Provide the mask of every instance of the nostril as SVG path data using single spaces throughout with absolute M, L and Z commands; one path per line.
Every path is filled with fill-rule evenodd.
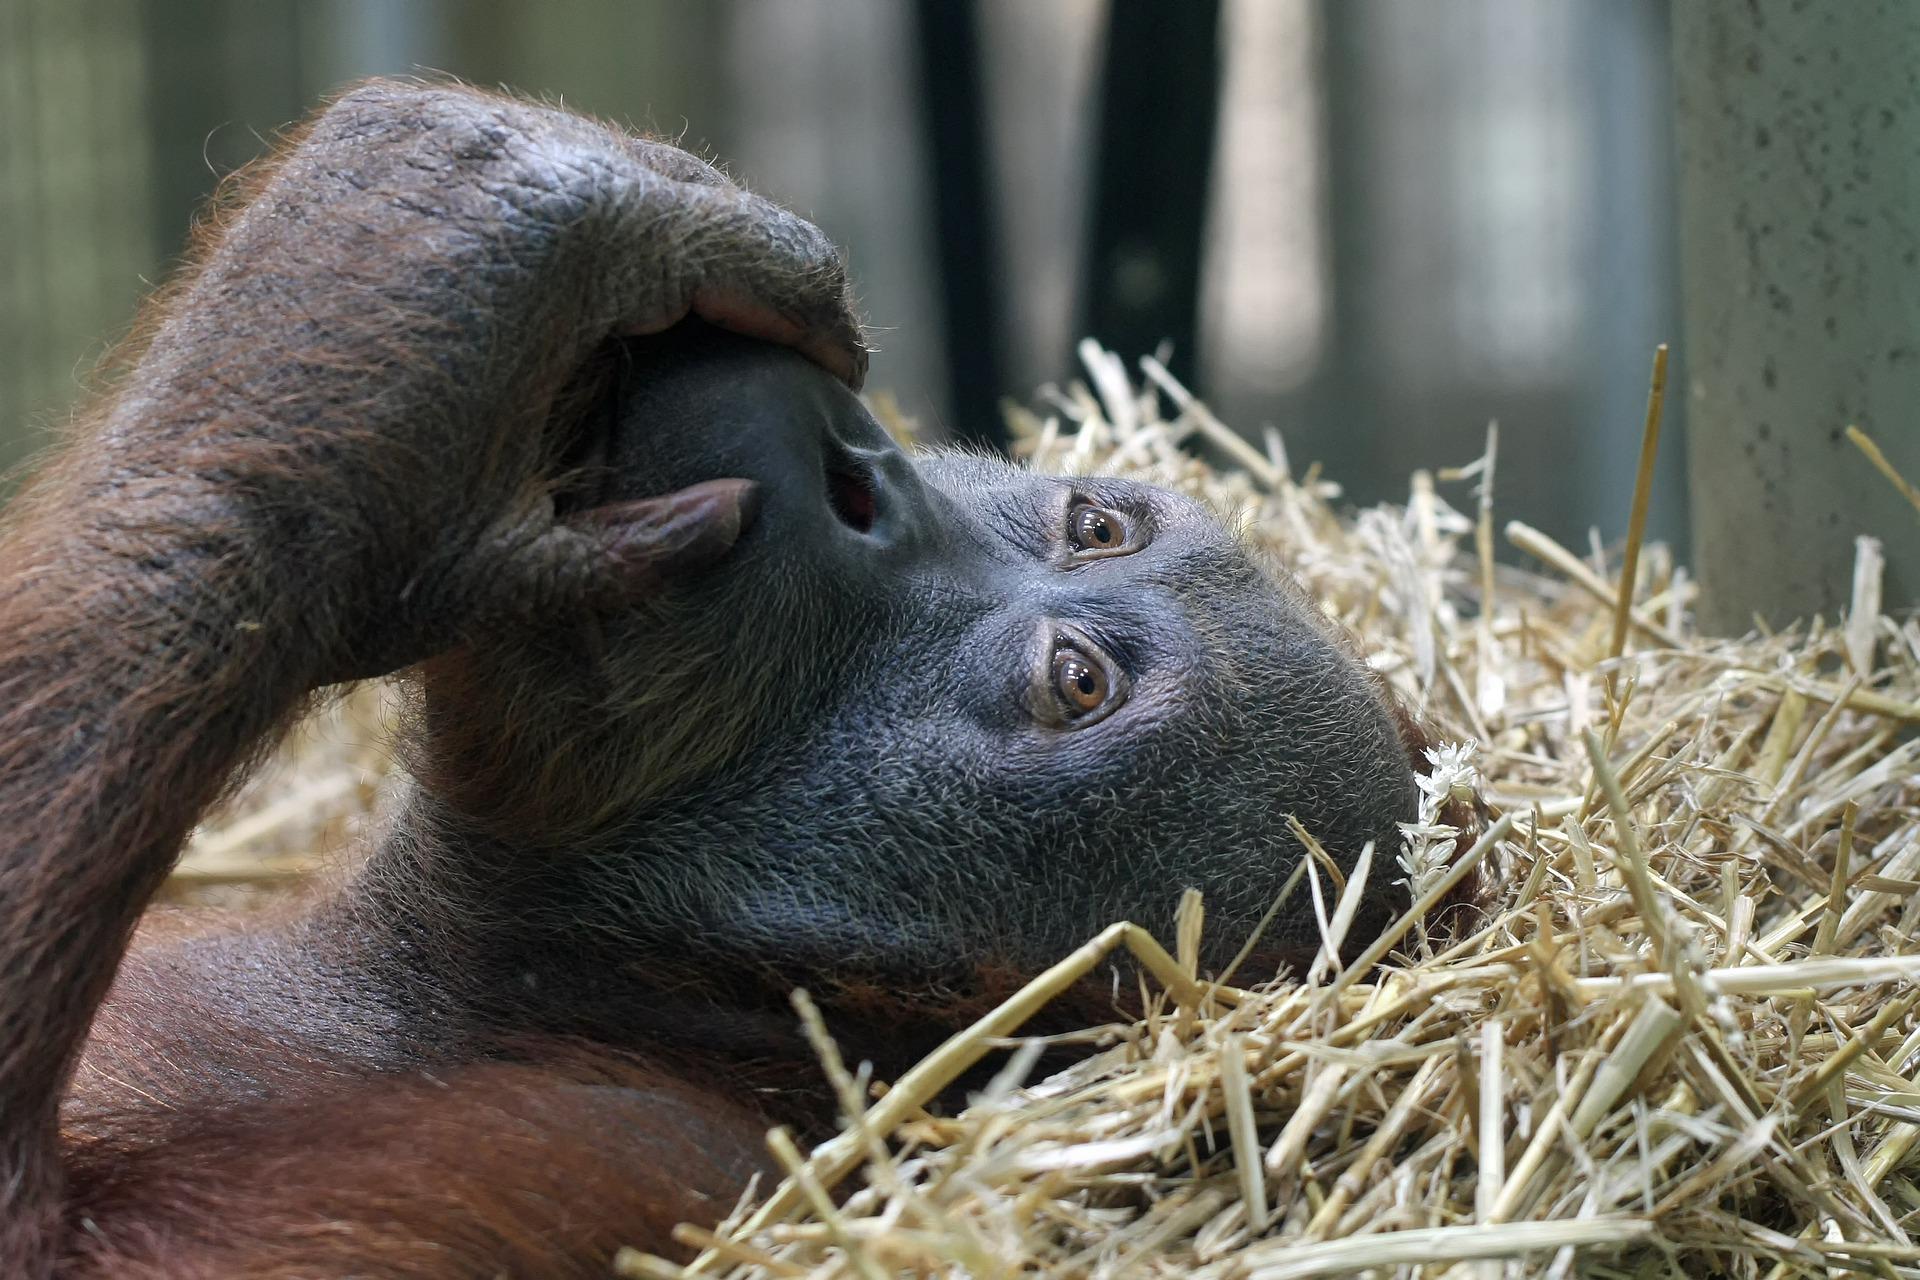
M 876 517 L 877 503 L 871 475 L 862 469 L 842 466 L 830 469 L 826 475 L 829 503 L 837 518 L 847 526 L 863 534 L 871 531 Z

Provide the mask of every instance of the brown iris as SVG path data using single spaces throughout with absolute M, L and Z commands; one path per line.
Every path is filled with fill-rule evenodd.
M 1058 619 L 1043 622 L 1035 644 L 1046 646 L 1037 653 L 1028 678 L 1025 707 L 1036 723 L 1060 731 L 1080 730 L 1103 721 L 1128 700 L 1132 684 L 1127 673 L 1104 646 L 1076 624 Z
M 1070 538 L 1077 550 L 1094 552 L 1118 550 L 1126 545 L 1128 534 L 1126 518 L 1111 510 L 1082 503 L 1070 513 L 1069 524 Z
M 1053 661 L 1053 676 L 1055 687 L 1067 708 L 1078 714 L 1088 714 L 1101 708 L 1106 702 L 1109 691 L 1109 680 L 1104 670 L 1073 650 L 1062 649 L 1055 653 Z

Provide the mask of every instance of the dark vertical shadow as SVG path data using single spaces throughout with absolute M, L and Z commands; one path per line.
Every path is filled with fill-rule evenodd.
M 1376 457 L 1368 442 L 1378 437 L 1381 414 L 1377 373 L 1369 364 L 1370 338 L 1364 283 L 1369 252 L 1379 223 L 1368 180 L 1370 131 L 1364 127 L 1368 107 L 1362 74 L 1369 6 L 1321 0 L 1318 16 L 1323 34 L 1324 137 L 1322 145 L 1328 194 L 1327 257 L 1329 316 L 1324 359 L 1312 386 L 1307 422 L 1314 425 L 1299 440 L 1308 455 L 1326 465 L 1328 472 L 1368 502 L 1391 495 L 1404 481 L 1406 468 Z
M 1006 324 L 1001 292 L 1003 271 L 986 135 L 978 15 L 975 0 L 919 0 L 915 7 L 915 37 L 923 87 L 922 118 L 936 224 L 937 268 L 952 410 L 951 435 L 956 442 L 1005 451 L 1007 431 L 998 407 L 1004 388 L 1001 340 Z
M 1172 5 L 1155 0 L 1112 0 L 1100 87 L 1097 155 L 1080 327 L 1128 360 L 1171 342 L 1174 374 L 1194 386 L 1200 270 L 1222 74 L 1219 0 L 1186 0 Z

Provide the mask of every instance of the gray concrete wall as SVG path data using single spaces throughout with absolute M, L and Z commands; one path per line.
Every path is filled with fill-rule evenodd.
M 1679 0 L 1672 6 L 1693 553 L 1703 587 L 1702 621 L 1716 630 L 1742 631 L 1756 613 L 1776 623 L 1818 612 L 1832 618 L 1849 597 L 1855 534 L 1883 538 L 1888 560 L 1885 599 L 1890 610 L 1914 604 L 1920 589 L 1920 516 L 1842 435 L 1849 423 L 1862 426 L 1906 477 L 1920 481 L 1920 5 L 1910 0 L 1858 0 L 1821 4 L 1798 0 Z

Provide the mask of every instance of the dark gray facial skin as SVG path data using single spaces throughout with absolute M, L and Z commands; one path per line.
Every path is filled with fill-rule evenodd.
M 1241 947 L 1302 855 L 1285 822 L 1292 813 L 1345 865 L 1369 839 L 1388 853 L 1417 807 L 1407 751 L 1389 706 L 1297 586 L 1259 567 L 1213 515 L 1186 498 L 1127 480 L 1047 478 L 983 457 L 904 454 L 846 388 L 795 354 L 714 331 L 688 330 L 630 348 L 635 375 L 584 446 L 591 460 L 560 501 L 589 507 L 735 476 L 759 485 L 758 514 L 729 556 L 658 603 L 624 616 L 498 637 L 429 667 L 423 681 L 411 819 L 367 873 L 371 900 L 403 904 L 408 971 L 425 955 L 458 957 L 440 972 L 507 1024 L 607 1035 L 662 1021 L 661 986 L 738 1003 L 742 984 L 890 993 L 904 1002 L 934 993 L 961 1001 L 1049 964 L 1112 921 L 1130 918 L 1166 938 L 1183 888 L 1206 895 L 1206 963 L 1216 968 Z M 1319 939 L 1304 893 L 1273 921 L 1260 948 L 1266 966 L 1307 957 Z M 1354 930 L 1360 940 L 1384 921 L 1389 890 L 1375 889 Z

